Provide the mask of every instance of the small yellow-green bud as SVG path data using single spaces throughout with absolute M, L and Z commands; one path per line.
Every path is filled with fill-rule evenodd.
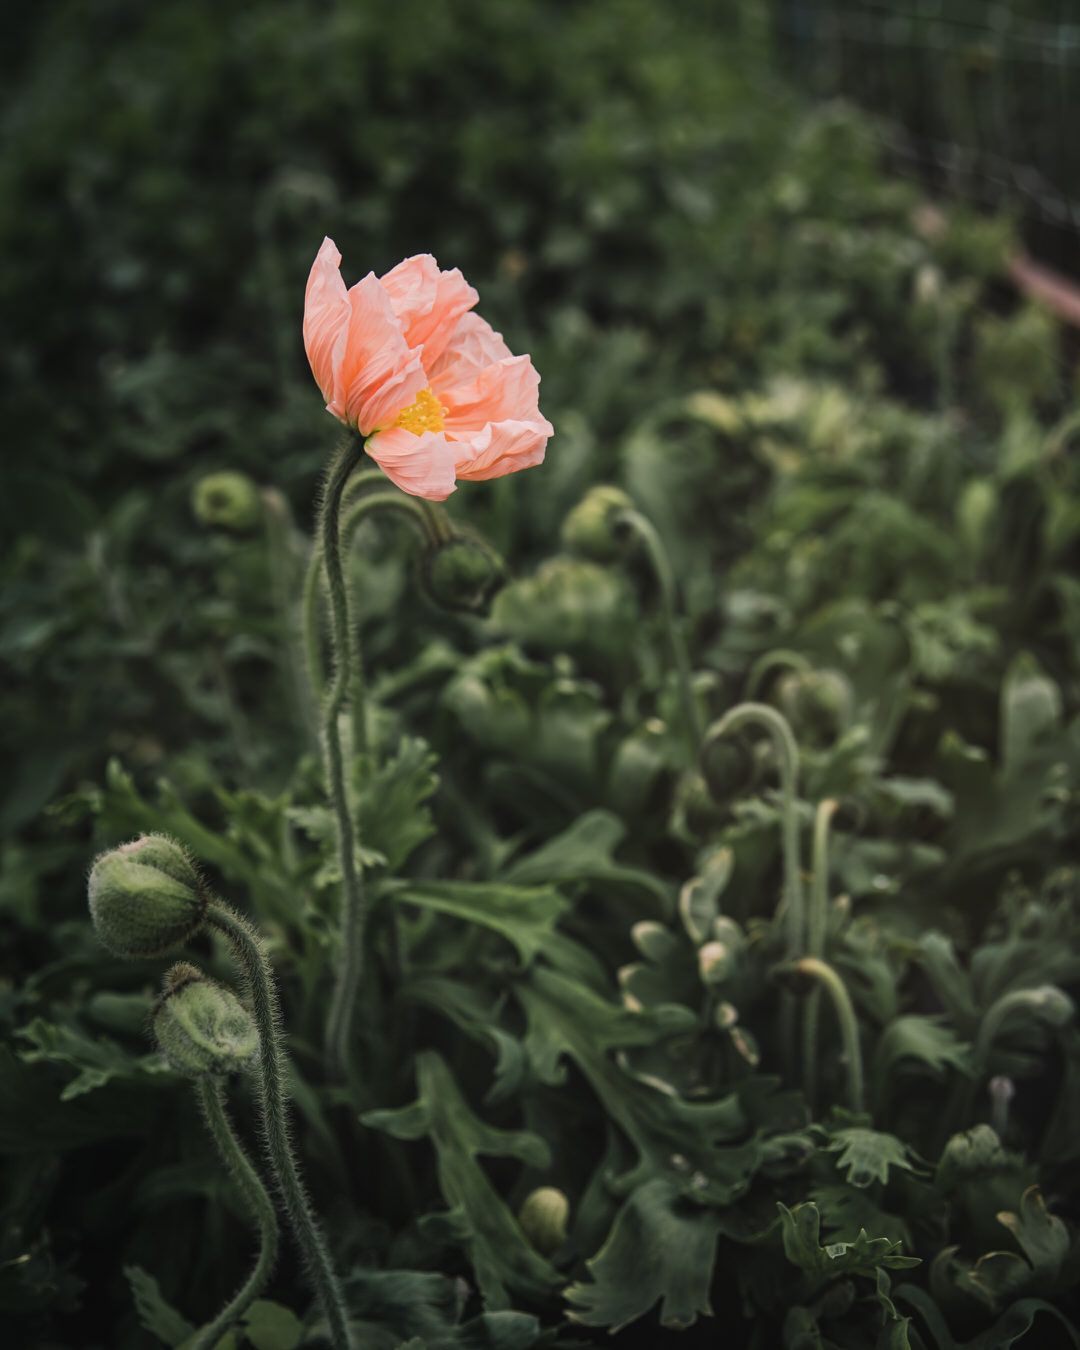
M 188 940 L 201 927 L 208 902 L 196 870 L 179 844 L 162 835 L 147 835 L 100 855 L 92 867 L 88 887 L 89 905 L 96 930 L 103 943 L 117 955 L 132 957 L 157 956 Z
M 981 1123 L 969 1130 L 954 1134 L 947 1143 L 938 1162 L 936 1177 L 937 1186 L 948 1192 L 961 1182 L 986 1176 L 1000 1171 L 1009 1165 L 1009 1158 L 996 1131 L 989 1124 Z
M 454 539 L 427 548 L 420 560 L 421 582 L 426 593 L 437 605 L 451 610 L 482 614 L 486 613 L 495 594 L 506 582 L 505 562 L 478 534 L 459 532 Z
M 624 553 L 631 538 L 630 532 L 619 525 L 620 513 L 633 509 L 633 501 L 623 490 L 611 485 L 598 485 L 593 487 L 564 520 L 562 528 L 562 544 L 570 551 L 596 562 L 611 562 Z
M 171 1068 L 190 1077 L 227 1074 L 244 1070 L 256 1054 L 259 1044 L 258 1032 L 251 1016 L 231 991 L 204 976 L 193 966 L 181 962 L 168 972 L 163 993 L 152 1013 L 153 1031 L 159 1046 Z
M 519 1211 L 518 1218 L 520 1226 L 533 1247 L 545 1257 L 557 1250 L 567 1240 L 567 1226 L 570 1210 L 569 1201 L 562 1191 L 553 1187 L 541 1187 L 528 1194 Z
M 706 985 L 715 985 L 723 982 L 732 973 L 734 964 L 734 953 L 730 944 L 717 940 L 704 943 L 698 952 L 699 975 Z
M 245 475 L 234 471 L 222 471 L 205 476 L 195 485 L 192 495 L 192 508 L 196 517 L 202 524 L 242 532 L 252 529 L 262 518 L 263 506 L 259 491 L 255 483 Z

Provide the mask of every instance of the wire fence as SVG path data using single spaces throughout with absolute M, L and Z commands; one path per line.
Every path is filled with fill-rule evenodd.
M 895 167 L 942 191 L 990 206 L 1014 206 L 1022 212 L 1029 241 L 1036 236 L 1038 253 L 1075 273 L 1080 269 L 1077 234 L 1080 229 L 1080 19 L 1080 0 L 911 0 L 899 6 L 886 0 L 774 0 L 775 37 L 781 54 L 796 77 L 818 97 L 844 95 L 876 114 L 875 130 Z

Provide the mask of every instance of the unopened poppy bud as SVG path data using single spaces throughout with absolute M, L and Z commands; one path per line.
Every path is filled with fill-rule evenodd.
M 937 1166 L 936 1181 L 941 1190 L 951 1190 L 960 1182 L 988 1175 L 999 1171 L 1008 1164 L 1008 1157 L 995 1130 L 989 1125 L 981 1123 L 969 1130 L 954 1134 L 945 1146 Z
M 798 737 L 814 745 L 823 746 L 835 741 L 850 724 L 853 711 L 853 692 L 849 681 L 840 671 L 829 669 L 787 672 L 776 683 L 776 702 Z
M 623 490 L 611 485 L 598 485 L 593 487 L 564 520 L 561 533 L 564 546 L 570 551 L 597 562 L 611 562 L 624 553 L 632 537 L 630 531 L 620 524 L 619 516 L 624 512 L 633 509 L 633 501 Z
M 180 962 L 166 976 L 164 992 L 152 1012 L 152 1025 L 156 1040 L 171 1068 L 187 1076 L 223 1075 L 244 1070 L 258 1051 L 259 1037 L 252 1017 L 230 990 L 205 977 L 193 966 Z
M 691 835 L 698 837 L 708 836 L 724 822 L 724 813 L 711 795 L 702 774 L 690 773 L 683 775 L 677 786 L 675 800 L 675 819 L 684 825 Z
M 421 557 L 420 568 L 421 582 L 426 593 L 437 605 L 451 610 L 486 614 L 493 597 L 506 581 L 505 564 L 496 552 L 478 535 L 459 533 L 451 541 L 429 547 Z
M 752 749 L 738 734 L 728 734 L 721 736 L 712 736 L 706 742 L 701 753 L 701 771 L 711 797 L 718 803 L 726 803 L 751 787 L 755 777 L 756 762 Z
M 567 1226 L 570 1210 L 569 1201 L 562 1191 L 553 1187 L 541 1187 L 528 1194 L 519 1211 L 518 1218 L 520 1226 L 533 1247 L 545 1257 L 557 1250 L 567 1240 Z
M 208 902 L 197 873 L 181 846 L 164 835 L 147 835 L 100 855 L 92 867 L 88 888 L 89 905 L 97 933 L 105 945 L 119 956 L 144 957 L 159 955 L 189 939 L 202 924 Z
M 204 477 L 195 485 L 192 495 L 192 508 L 196 517 L 202 524 L 242 532 L 252 529 L 262 518 L 262 500 L 256 484 L 244 474 L 231 471 L 222 471 Z

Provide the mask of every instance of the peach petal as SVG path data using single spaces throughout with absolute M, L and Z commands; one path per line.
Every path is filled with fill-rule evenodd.
M 427 363 L 432 386 L 436 392 L 453 390 L 459 386 L 472 383 L 483 369 L 512 355 L 500 333 L 496 332 L 487 321 L 470 311 L 460 318 L 448 343 L 437 359 Z
M 478 430 L 488 423 L 505 419 L 532 420 L 538 417 L 538 395 L 539 377 L 528 356 L 506 358 L 482 370 L 471 384 L 448 390 L 435 390 L 447 410 L 446 426 L 455 436 L 467 430 Z
M 366 451 L 379 465 L 390 480 L 407 493 L 437 501 L 445 500 L 455 489 L 455 449 L 443 433 L 425 432 L 419 436 L 403 428 L 393 428 L 371 435 L 365 446 Z
M 542 462 L 549 437 L 554 434 L 554 428 L 543 417 L 527 421 L 507 420 L 490 424 L 466 442 L 459 443 L 459 457 L 455 468 L 456 476 L 461 480 L 481 481 L 499 477 Z
M 427 383 L 418 355 L 410 352 L 386 293 L 372 272 L 346 293 L 351 311 L 334 373 L 334 399 L 329 406 L 333 413 L 365 433 L 392 422 L 401 408 L 406 407 Z
M 407 259 L 385 274 L 381 280 L 396 314 L 401 320 L 407 343 L 414 349 L 422 347 L 425 366 L 429 369 L 442 353 L 462 316 L 478 302 L 478 293 L 467 283 L 459 270 L 441 271 L 432 255 L 422 254 Z
M 349 319 L 350 309 L 345 286 L 340 274 L 341 255 L 331 239 L 325 237 L 310 271 L 306 288 L 303 332 L 305 347 L 316 382 L 328 404 L 334 400 L 334 364 L 342 346 Z

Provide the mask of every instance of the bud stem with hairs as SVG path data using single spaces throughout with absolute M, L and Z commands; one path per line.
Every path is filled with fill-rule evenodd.
M 225 1110 L 223 1083 L 219 1077 L 207 1076 L 197 1080 L 195 1085 L 204 1117 L 221 1156 L 238 1187 L 259 1231 L 260 1247 L 254 1268 L 238 1292 L 213 1320 L 199 1331 L 190 1344 L 190 1350 L 212 1350 L 232 1325 L 238 1321 L 263 1290 L 277 1260 L 279 1237 L 277 1216 L 272 1201 L 234 1132 Z
M 279 1026 L 279 1009 L 272 971 L 262 942 L 247 923 L 221 902 L 210 903 L 206 922 L 226 939 L 243 976 L 259 1035 L 260 1094 L 268 1159 L 327 1321 L 333 1350 L 351 1350 L 344 1300 L 323 1239 L 301 1181 L 288 1130 Z

